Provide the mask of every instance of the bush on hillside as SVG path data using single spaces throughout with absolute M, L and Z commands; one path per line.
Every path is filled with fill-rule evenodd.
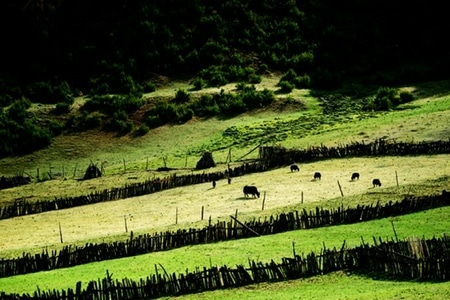
M 284 93 L 291 93 L 294 88 L 294 84 L 288 81 L 280 81 L 277 85 L 280 89 L 279 88 L 279 92 Z
M 182 104 L 186 103 L 190 101 L 190 95 L 187 91 L 180 89 L 178 90 L 177 91 L 175 97 L 173 100 L 174 103 L 178 104 Z
M 199 91 L 197 90 L 202 90 L 206 85 L 205 81 L 201 78 L 198 77 L 196 78 L 192 81 L 192 85 L 194 86 L 193 90 Z
M 206 95 L 203 95 L 199 98 L 194 99 L 191 104 L 190 107 L 193 111 L 195 115 L 202 117 L 206 117 L 218 115 L 220 113 L 220 109 L 217 103 L 214 99 L 212 95 L 204 94 Z
M 45 81 L 40 81 L 30 85 L 27 89 L 25 95 L 31 102 L 38 103 L 53 104 L 61 102 L 72 104 L 74 100 L 71 89 L 68 83 L 65 81 L 55 86 L 53 86 L 51 82 Z
M 96 95 L 86 101 L 81 110 L 85 110 L 89 112 L 100 111 L 106 113 L 111 114 L 119 110 L 123 110 L 128 113 L 132 113 L 138 109 L 144 104 L 144 100 L 140 96 L 126 95 L 122 95 L 112 96 L 108 95 L 98 96 Z
M 124 134 L 131 132 L 133 130 L 134 126 L 133 122 L 128 119 L 128 117 L 127 113 L 123 110 L 118 110 L 120 111 L 115 112 L 113 116 L 104 126 L 105 130 L 119 133 Z

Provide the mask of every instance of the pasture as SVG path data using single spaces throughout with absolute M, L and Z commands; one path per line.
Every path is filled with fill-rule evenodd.
M 143 196 L 4 220 L 0 220 L 0 258 L 16 257 L 25 252 L 38 253 L 45 249 L 59 249 L 65 245 L 77 245 L 126 240 L 131 232 L 139 234 L 206 226 L 209 221 L 228 220 L 236 214 L 239 220 L 261 218 L 283 212 L 320 207 L 351 206 L 401 200 L 404 196 L 434 194 L 450 188 L 450 155 L 366 157 L 326 160 L 309 163 L 295 162 L 301 169 L 293 173 L 288 167 L 232 178 L 231 185 L 225 180 L 217 181 L 216 188 L 207 183 L 172 189 Z M 285 139 L 276 143 L 292 148 L 323 144 L 327 145 L 380 138 L 410 141 L 447 139 L 450 133 L 449 125 L 441 120 L 450 118 L 448 87 L 442 82 L 443 89 L 435 90 L 437 85 L 409 88 L 422 98 L 395 111 L 364 117 L 337 118 L 331 123 L 313 129 L 296 121 L 321 112 L 319 102 L 305 91 L 297 91 L 293 97 L 304 104 L 305 110 L 288 109 L 280 111 L 280 107 L 248 113 L 231 119 L 194 120 L 178 126 L 164 126 L 151 132 L 144 138 L 118 137 L 94 131 L 58 138 L 50 148 L 22 157 L 1 159 L 0 166 L 2 174 L 12 174 L 22 171 L 35 174 L 37 168 L 44 170 L 65 168 L 68 180 L 60 178 L 0 191 L 0 203 L 5 204 L 23 198 L 29 201 L 82 194 L 167 175 L 153 170 L 166 162 L 179 173 L 189 173 L 203 150 L 212 150 L 218 166 L 205 172 L 224 169 L 230 147 L 222 132 L 231 129 L 238 133 L 237 141 L 248 141 L 232 148 L 234 160 L 245 155 L 254 147 L 249 138 L 266 127 L 262 135 L 277 130 L 285 133 Z M 153 273 L 156 264 L 162 264 L 169 272 L 181 272 L 210 265 L 229 265 L 244 264 L 250 259 L 266 261 L 292 255 L 292 241 L 296 242 L 297 252 L 319 251 L 324 243 L 329 247 L 340 247 L 345 239 L 348 246 L 358 245 L 362 236 L 368 242 L 373 236 L 392 237 L 392 221 L 400 238 L 447 234 L 449 208 L 441 208 L 410 215 L 358 224 L 291 232 L 258 238 L 182 248 L 164 252 L 84 265 L 70 268 L 0 279 L 0 291 L 21 293 L 34 291 L 38 285 L 41 289 L 73 288 L 77 281 L 83 282 L 104 277 L 107 269 L 117 278 L 141 278 Z M 272 298 L 297 299 L 300 288 L 308 299 L 373 299 L 375 292 L 378 298 L 420 298 L 441 299 L 449 296 L 450 284 L 403 282 L 371 278 L 366 275 L 337 273 L 298 281 L 268 284 L 180 297 L 184 299 L 263 299 Z M 104 177 L 85 181 L 76 180 L 91 160 L 95 162 L 108 161 Z M 260 198 L 245 198 L 242 189 L 244 185 L 256 185 L 261 194 Z M 169 95 L 185 85 L 178 84 L 165 91 Z M 336 286 L 347 286 L 341 293 L 330 293 Z M 373 178 L 379 178 L 383 186 L 373 188 Z M 321 172 L 322 180 L 313 180 L 314 172 Z M 354 172 L 361 173 L 359 180 L 350 180 Z M 257 150 L 245 158 L 257 158 Z M 64 242 L 60 242 L 59 225 Z

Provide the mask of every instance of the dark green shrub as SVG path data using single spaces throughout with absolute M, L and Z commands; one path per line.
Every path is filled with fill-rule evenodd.
M 149 126 L 147 124 L 143 124 L 136 130 L 136 134 L 142 136 L 148 133 L 150 130 Z
M 132 131 L 134 126 L 132 122 L 128 120 L 128 116 L 126 112 L 122 110 L 120 110 L 115 113 L 114 112 L 113 118 L 106 123 L 104 127 L 105 130 L 110 131 L 116 132 L 124 134 L 124 133 L 128 133 Z
M 184 123 L 190 120 L 194 115 L 194 114 L 193 110 L 188 107 L 184 106 L 178 106 L 177 113 L 177 122 L 180 123 Z
M 372 106 L 374 110 L 379 111 L 386 111 L 391 109 L 399 104 L 400 100 L 398 96 L 398 91 L 395 89 L 386 87 L 382 87 L 378 89 L 376 94 L 374 98 L 373 97 L 373 102 Z
M 231 64 L 237 66 L 245 66 L 245 59 L 239 54 L 235 53 L 230 57 L 229 62 Z
M 64 81 L 53 89 L 53 100 L 58 102 L 58 103 L 62 102 L 70 104 L 73 104 L 74 100 L 74 97 L 69 85 L 66 81 Z
M 237 83 L 235 87 L 237 91 L 241 91 L 245 89 L 246 85 L 244 82 L 241 82 Z
M 196 91 L 203 89 L 206 85 L 205 81 L 201 78 L 198 77 L 193 80 L 192 85 L 194 86 L 194 90 L 198 90 Z
M 166 123 L 162 121 L 159 115 L 149 115 L 145 120 L 145 124 L 150 128 L 155 128 L 165 124 Z
M 311 79 L 309 75 L 306 74 L 302 76 L 297 76 L 294 80 L 294 82 L 295 88 L 300 89 L 309 88 L 311 84 Z
M 22 123 L 28 118 L 29 114 L 27 110 L 27 109 L 31 107 L 31 102 L 26 98 L 22 97 L 21 99 L 14 101 L 7 111 L 8 113 L 8 118 L 15 121 L 15 122 Z
M 151 93 L 155 91 L 156 91 L 156 85 L 154 83 L 150 82 L 145 82 L 142 86 L 143 92 L 146 93 Z
M 92 114 L 87 116 L 84 121 L 84 128 L 87 129 L 92 129 L 96 128 L 100 126 L 102 122 L 102 115 L 98 113 L 94 113 Z
M 60 115 L 65 114 L 70 112 L 70 104 L 65 102 L 60 102 L 59 104 L 58 102 L 53 110 L 53 113 L 57 115 Z
M 179 89 L 180 90 L 177 90 L 175 97 L 173 100 L 174 103 L 178 104 L 182 104 L 186 103 L 190 101 L 190 95 L 187 91 Z
M 168 103 L 164 101 L 160 101 L 156 103 L 155 107 L 148 111 L 148 115 L 145 119 L 145 124 L 147 124 L 150 128 L 154 128 L 167 123 L 172 122 L 176 122 L 178 119 L 178 109 L 176 105 L 172 103 Z
M 294 85 L 288 81 L 281 81 L 276 85 L 281 88 L 280 89 L 279 91 L 282 93 L 290 93 L 294 89 Z
M 49 82 L 39 81 L 41 82 L 36 82 L 30 85 L 26 91 L 26 95 L 30 101 L 34 102 L 35 103 L 53 103 L 54 99 L 54 95 L 53 88 L 50 82 Z
M 96 95 L 103 95 L 110 94 L 112 91 L 108 83 L 104 82 L 98 82 L 100 83 L 95 82 L 93 85 L 93 86 L 90 91 L 91 94 Z
M 248 77 L 248 82 L 252 84 L 256 84 L 261 83 L 262 79 L 260 75 L 254 74 L 250 74 Z
M 297 76 L 296 72 L 292 69 L 289 69 L 287 72 L 282 75 L 279 81 L 278 85 L 278 87 L 281 82 L 288 82 L 293 83 L 295 80 Z
M 123 110 L 128 113 L 132 113 L 141 107 L 145 103 L 141 97 L 130 95 L 122 95 L 116 96 L 104 95 L 102 96 L 96 95 L 86 101 L 82 108 L 82 110 L 91 112 L 96 111 L 101 111 L 106 113 L 111 114 L 119 110 Z
M 220 109 L 218 105 L 211 95 L 202 95 L 201 97 L 194 100 L 190 106 L 190 107 L 193 111 L 195 115 L 203 117 L 208 116 L 214 116 L 220 113 Z
M 263 74 L 269 70 L 269 69 L 268 65 L 263 63 L 263 64 L 260 65 L 258 69 L 258 74 Z
M 401 91 L 399 95 L 400 99 L 401 104 L 402 103 L 406 103 L 410 102 L 414 100 L 414 98 L 413 94 L 407 91 L 402 91 L 402 93 Z
M 224 114 L 228 114 L 232 115 L 241 113 L 246 111 L 246 106 L 241 97 L 237 95 L 228 94 L 223 91 L 225 90 L 221 90 L 221 92 L 213 96 L 213 100 L 217 103 L 220 109 L 220 112 Z

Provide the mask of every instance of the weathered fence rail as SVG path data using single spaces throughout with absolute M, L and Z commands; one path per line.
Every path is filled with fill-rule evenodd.
M 404 280 L 419 280 L 448 281 L 450 277 L 450 238 L 445 235 L 441 238 L 425 239 L 409 239 L 405 241 L 397 241 L 377 242 L 372 246 L 363 243 L 359 246 L 351 249 L 345 249 L 345 244 L 339 249 L 323 249 L 320 254 L 296 255 L 290 258 L 284 257 L 280 263 L 273 261 L 266 263 L 249 261 L 249 268 L 239 265 L 233 268 L 225 266 L 199 269 L 195 271 L 177 274 L 159 273 L 155 264 L 156 273 L 138 281 L 127 279 L 113 280 L 108 271 L 106 278 L 90 281 L 83 290 L 81 282 L 77 283 L 75 289 L 42 291 L 38 290 L 31 294 L 8 294 L 0 292 L 1 299 L 59 299 L 63 300 L 106 299 L 146 299 L 188 294 L 227 288 L 234 288 L 257 283 L 290 280 L 322 275 L 341 270 L 366 273 L 373 272 Z M 417 249 L 427 249 L 422 252 Z
M 31 203 L 25 200 L 16 202 L 12 204 L 0 207 L 0 219 L 4 219 L 62 209 L 85 205 L 134 197 L 148 194 L 172 188 L 215 181 L 231 177 L 237 177 L 247 174 L 266 171 L 270 169 L 290 164 L 294 162 L 304 162 L 322 159 L 358 156 L 408 155 L 450 153 L 450 141 L 441 141 L 414 143 L 390 143 L 384 140 L 378 140 L 371 144 L 355 143 L 349 145 L 333 147 L 322 146 L 318 147 L 310 147 L 305 150 L 289 150 L 281 148 L 277 151 L 265 151 L 260 154 L 262 160 L 252 163 L 246 163 L 240 166 L 223 171 L 209 173 L 180 175 L 176 174 L 139 183 L 129 184 L 119 188 L 113 188 L 75 197 L 57 198 L 50 200 L 41 200 Z
M 132 233 L 128 241 L 96 244 L 87 244 L 83 247 L 66 246 L 59 251 L 53 251 L 49 254 L 47 250 L 37 254 L 25 254 L 21 257 L 13 259 L 0 259 L 0 278 L 22 274 L 75 266 L 92 262 L 126 257 L 158 251 L 164 251 L 188 245 L 202 244 L 228 240 L 255 237 L 255 232 L 261 235 L 268 235 L 293 230 L 316 228 L 326 226 L 355 223 L 394 216 L 402 215 L 434 208 L 450 205 L 450 192 L 444 192 L 440 195 L 433 195 L 421 197 L 407 198 L 401 201 L 391 202 L 384 205 L 361 205 L 351 208 L 322 209 L 318 207 L 312 211 L 295 211 L 268 217 L 263 220 L 259 219 L 245 222 L 243 226 L 232 221 L 219 221 L 216 225 L 211 224 L 203 228 L 197 229 L 192 228 L 142 235 L 134 237 Z

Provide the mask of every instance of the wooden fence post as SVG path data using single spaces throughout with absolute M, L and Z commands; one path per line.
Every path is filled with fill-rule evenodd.
M 396 170 L 395 173 L 397 187 L 399 187 L 398 179 L 398 175 Z
M 204 206 L 202 206 L 201 215 L 201 220 L 205 219 L 204 218 Z
M 344 196 L 341 186 L 339 182 L 339 180 L 337 180 L 337 183 L 342 197 L 344 197 Z
M 304 200 L 304 194 L 302 190 L 301 192 L 301 204 L 303 204 Z
M 124 215 L 124 222 L 125 228 L 125 232 L 128 232 L 127 226 L 127 222 L 126 215 Z
M 59 228 L 60 238 L 60 242 L 63 243 L 63 239 L 61 225 L 59 221 Z
M 266 192 L 264 192 L 264 195 L 262 203 L 262 212 L 264 209 L 266 196 Z

